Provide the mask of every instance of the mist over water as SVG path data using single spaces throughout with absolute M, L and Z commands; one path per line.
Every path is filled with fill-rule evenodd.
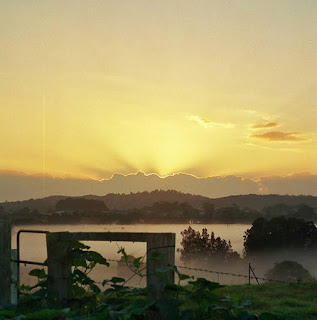
M 235 273 L 248 276 L 248 263 L 250 262 L 255 272 L 257 277 L 264 277 L 265 273 L 274 266 L 274 263 L 289 260 L 297 261 L 312 274 L 312 276 L 317 277 L 317 257 L 311 253 L 296 251 L 290 251 L 286 252 L 273 252 L 269 255 L 250 258 L 236 264 L 223 265 L 215 262 L 211 263 L 205 263 L 200 260 L 191 262 L 188 266 L 197 269 L 203 269 L 221 272 Z M 188 224 L 182 224 L 178 225 L 170 224 L 139 224 L 137 225 L 38 225 L 18 226 L 13 228 L 12 235 L 12 248 L 16 248 L 16 235 L 18 231 L 23 229 L 34 230 L 44 230 L 52 232 L 68 231 L 75 232 L 171 232 L 176 234 L 176 249 L 181 247 L 180 243 L 182 239 L 181 231 L 188 228 Z M 216 237 L 218 236 L 224 239 L 231 241 L 232 249 L 243 256 L 243 236 L 245 231 L 252 226 L 245 224 L 193 224 L 191 228 L 201 232 L 202 228 L 207 228 L 209 233 L 214 232 Z M 117 253 L 119 249 L 123 247 L 128 254 L 136 257 L 145 256 L 146 252 L 146 243 L 138 242 L 115 242 L 85 241 L 84 243 L 90 246 L 92 250 L 96 251 L 103 255 L 106 259 L 113 260 L 120 260 L 122 255 Z M 31 261 L 42 262 L 47 258 L 45 234 L 21 234 L 20 251 L 20 259 Z M 117 261 L 109 261 L 111 267 L 97 265 L 91 275 L 94 280 L 101 282 L 105 279 L 111 279 L 114 275 L 128 279 L 134 274 L 125 266 L 118 266 Z M 180 272 L 197 277 L 203 277 L 221 284 L 243 284 L 248 282 L 247 278 L 208 272 L 179 268 Z M 21 284 L 34 284 L 36 279 L 28 275 L 29 271 L 38 267 L 30 265 L 21 265 Z M 135 276 L 126 284 L 130 286 L 145 286 L 146 282 L 146 277 Z M 176 252 L 176 259 L 175 264 L 183 267 L 183 263 L 180 259 L 180 253 Z M 141 273 L 145 274 L 146 270 Z

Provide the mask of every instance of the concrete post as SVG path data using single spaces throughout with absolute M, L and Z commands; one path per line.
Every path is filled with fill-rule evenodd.
M 156 270 L 158 269 L 162 269 L 174 266 L 175 262 L 175 234 L 171 233 L 150 234 L 147 240 L 147 286 L 151 286 L 153 288 L 151 294 L 151 298 L 157 298 L 161 297 L 165 286 L 168 284 L 174 284 L 174 273 L 172 270 L 167 272 L 163 274 L 158 274 Z
M 47 257 L 48 271 L 48 290 L 49 298 L 54 301 L 58 301 L 60 303 L 66 303 L 71 297 L 71 261 L 70 252 L 71 248 L 70 243 L 64 236 L 68 235 L 68 232 L 60 232 L 55 234 L 47 233 L 46 237 L 47 243 L 47 251 L 48 259 Z
M 6 305 L 11 303 L 11 261 L 10 263 L 11 257 L 11 221 L 7 219 L 0 219 L 0 306 Z
M 11 261 L 12 259 L 11 266 L 11 304 L 17 305 L 18 301 L 18 292 L 17 288 L 18 284 L 18 264 L 15 262 L 12 261 L 17 261 L 17 249 L 12 249 L 11 252 Z

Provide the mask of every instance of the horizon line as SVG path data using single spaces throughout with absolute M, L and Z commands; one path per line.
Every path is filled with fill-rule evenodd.
M 308 171 L 300 172 L 292 172 L 287 174 L 281 175 L 272 174 L 270 175 L 258 175 L 258 178 L 247 177 L 242 174 L 218 174 L 206 176 L 198 176 L 194 174 L 180 171 L 165 175 L 161 175 L 155 172 L 151 172 L 147 173 L 142 170 L 137 170 L 139 171 L 129 173 L 113 172 L 110 178 L 101 178 L 101 179 L 80 175 L 76 176 L 76 175 L 67 174 L 63 175 L 56 175 L 48 173 L 45 174 L 45 177 L 56 179 L 71 179 L 87 181 L 96 181 L 100 182 L 112 180 L 116 175 L 124 176 L 125 177 L 132 176 L 136 176 L 141 173 L 146 177 L 151 176 L 156 176 L 161 179 L 165 179 L 171 177 L 179 175 L 184 175 L 193 177 L 197 179 L 219 178 L 234 177 L 241 178 L 243 181 L 248 179 L 258 183 L 262 180 L 261 179 L 278 177 L 280 178 L 284 178 L 296 176 L 317 177 L 317 173 L 307 172 Z M 43 174 L 41 172 L 35 173 L 28 173 L 23 171 L 19 171 L 4 169 L 0 169 L 0 175 L 4 173 L 5 175 L 12 176 L 22 176 L 39 177 L 43 177 Z

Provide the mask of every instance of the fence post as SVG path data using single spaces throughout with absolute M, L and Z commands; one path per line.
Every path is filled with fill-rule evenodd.
M 47 245 L 47 251 L 48 259 L 47 257 L 48 273 L 48 293 L 50 300 L 57 301 L 62 304 L 67 302 L 71 297 L 71 259 L 70 254 L 71 248 L 70 243 L 67 239 L 68 232 L 60 232 L 56 233 L 47 233 L 46 237 Z
M 153 298 L 158 298 L 161 296 L 165 286 L 168 284 L 174 284 L 174 271 L 169 271 L 165 273 L 160 276 L 156 273 L 156 269 L 160 268 L 164 268 L 171 267 L 175 265 L 175 233 L 169 233 L 163 234 L 157 234 L 149 235 L 147 242 L 147 286 L 151 286 L 153 289 L 150 295 Z
M 14 261 L 18 261 L 17 256 L 17 249 L 12 249 L 11 252 L 11 280 L 11 303 L 17 305 L 18 303 L 18 292 L 17 288 L 19 284 L 18 281 L 18 263 Z
M 11 303 L 11 261 L 10 263 L 11 257 L 11 221 L 8 219 L 0 219 L 0 306 L 6 305 Z
M 258 285 L 259 284 L 260 284 L 257 277 L 256 276 L 254 271 L 253 268 L 252 269 L 250 262 L 249 265 L 249 273 L 250 271 L 251 270 L 254 277 Z

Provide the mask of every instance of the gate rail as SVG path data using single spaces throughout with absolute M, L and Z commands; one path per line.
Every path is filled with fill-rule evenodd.
M 48 232 L 49 231 L 35 230 L 19 230 L 17 233 L 17 247 L 16 260 L 12 260 L 10 261 L 17 264 L 17 268 L 16 270 L 17 274 L 16 276 L 16 280 L 18 287 L 20 284 L 20 264 L 26 264 L 43 266 L 47 265 L 43 262 L 37 262 L 26 260 L 20 260 L 20 237 L 21 233 L 30 233 L 43 234 L 47 234 Z M 19 291 L 17 291 L 17 300 L 19 300 Z
M 15 262 L 19 264 L 18 265 L 22 263 L 25 264 L 39 265 L 43 266 L 46 265 L 45 263 L 29 261 L 27 260 L 20 260 L 20 234 L 23 233 L 32 233 L 43 234 L 47 234 L 48 232 L 49 231 L 35 230 L 19 230 L 17 234 L 17 260 L 11 262 Z M 18 269 L 19 271 L 19 266 Z

